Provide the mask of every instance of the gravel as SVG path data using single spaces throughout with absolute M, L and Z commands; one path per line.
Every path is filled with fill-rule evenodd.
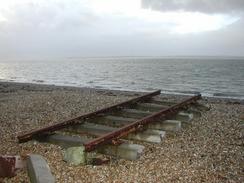
M 90 165 L 82 166 L 73 166 L 69 165 L 62 160 L 62 150 L 59 146 L 43 143 L 42 144 L 32 141 L 18 145 L 16 138 L 17 134 L 21 133 L 50 124 L 58 122 L 120 102 L 138 95 L 134 92 L 97 90 L 87 88 L 59 87 L 44 85 L 9 83 L 0 83 L 0 144 L 1 142 L 0 154 L 16 155 L 19 154 L 23 156 L 32 153 L 36 153 L 45 157 L 56 179 L 56 182 L 158 182 L 244 182 L 244 138 L 240 128 L 241 121 L 240 118 L 244 111 L 244 106 L 237 102 L 228 100 L 205 99 L 201 102 L 211 105 L 211 110 L 203 113 L 201 118 L 194 118 L 191 125 L 185 125 L 181 131 L 176 133 L 167 133 L 164 141 L 160 144 L 153 144 L 138 142 L 146 147 L 143 155 L 140 159 L 133 161 L 111 158 L 110 163 L 100 166 L 94 166 Z M 3 179 L 2 182 L 29 182 L 26 171 L 20 171 L 17 176 L 10 179 Z M 165 95 L 164 97 L 177 100 L 182 97 Z

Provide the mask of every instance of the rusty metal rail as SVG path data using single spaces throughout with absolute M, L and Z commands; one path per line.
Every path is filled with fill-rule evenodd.
M 50 125 L 46 127 L 35 130 L 32 131 L 24 134 L 17 137 L 20 143 L 28 141 L 32 139 L 41 135 L 47 134 L 67 127 L 68 126 L 75 125 L 83 122 L 84 120 L 96 117 L 97 115 L 118 110 L 124 107 L 127 107 L 134 104 L 138 102 L 142 102 L 147 100 L 154 96 L 159 95 L 161 91 L 159 90 L 153 92 L 125 101 L 111 106 L 97 111 L 85 114 L 81 116 L 76 117 L 69 120 L 52 125 Z
M 161 120 L 164 120 L 170 118 L 181 110 L 186 108 L 190 105 L 194 103 L 201 98 L 200 94 L 188 98 L 179 103 L 172 105 L 168 107 L 164 107 L 152 113 L 145 117 L 143 117 L 134 121 L 126 123 L 127 124 L 113 131 L 106 134 L 102 135 L 83 144 L 85 148 L 85 151 L 89 152 L 95 150 L 99 146 L 106 144 L 111 144 L 109 143 L 115 144 L 121 140 L 119 139 L 126 136 L 130 133 L 138 131 L 145 129 L 148 124 Z M 139 103 L 145 103 L 150 102 L 153 96 L 159 95 L 161 91 L 157 89 L 157 91 L 143 95 L 144 96 L 137 97 L 103 109 L 93 112 L 59 123 L 39 129 L 30 132 L 23 135 L 18 136 L 19 143 L 24 142 L 29 140 L 44 136 L 49 135 L 55 131 L 61 130 L 69 127 L 74 125 L 81 124 L 86 121 L 94 118 L 98 120 L 100 115 L 108 115 L 112 112 L 116 112 L 121 111 L 126 108 L 132 108 L 138 106 Z
M 95 149 L 99 146 L 104 144 L 111 143 L 112 140 L 115 140 L 125 136 L 132 132 L 134 132 L 138 130 L 148 124 L 155 121 L 157 118 L 161 118 L 159 119 L 163 120 L 177 113 L 180 109 L 184 108 L 190 104 L 194 103 L 195 102 L 202 97 L 200 96 L 202 95 L 196 95 L 179 103 L 168 108 L 162 110 L 144 118 L 134 122 L 119 129 L 115 131 L 108 133 L 89 142 L 84 144 L 85 148 L 85 151 L 89 152 Z

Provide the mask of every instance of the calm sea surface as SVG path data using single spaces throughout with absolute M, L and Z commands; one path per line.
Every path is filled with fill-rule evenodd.
M 0 61 L 0 81 L 9 81 L 22 82 L 39 83 L 75 86 L 122 90 L 149 91 L 156 89 L 160 89 L 166 93 L 190 93 L 199 92 L 206 96 L 226 97 L 239 98 L 244 98 L 244 60 L 236 59 L 183 59 L 137 58 L 112 58 L 104 59 L 73 59 L 62 61 L 24 61 L 14 62 Z

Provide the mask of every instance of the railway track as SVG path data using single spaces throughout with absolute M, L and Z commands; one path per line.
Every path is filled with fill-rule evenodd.
M 72 156 L 70 149 L 78 148 L 84 155 L 83 159 L 78 163 L 86 164 L 89 152 L 97 151 L 104 154 L 110 155 L 133 160 L 138 158 L 144 147 L 137 144 L 131 144 L 131 140 L 160 143 L 164 135 L 166 130 L 175 130 L 180 129 L 182 120 L 188 120 L 192 118 L 192 113 L 197 111 L 200 105 L 196 102 L 201 98 L 201 94 L 192 96 L 182 101 L 176 103 L 161 100 L 157 97 L 161 91 L 159 90 L 134 98 L 124 102 L 93 112 L 49 126 L 28 132 L 17 137 L 20 144 L 34 139 L 43 142 L 47 142 L 57 144 L 63 147 L 67 150 L 65 155 L 67 159 L 67 156 Z M 193 110 L 189 112 L 190 107 Z M 73 160 L 67 160 L 69 162 Z

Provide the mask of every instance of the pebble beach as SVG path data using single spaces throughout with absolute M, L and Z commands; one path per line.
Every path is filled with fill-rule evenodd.
M 124 101 L 142 94 L 138 92 L 119 91 L 61 86 L 20 83 L 0 82 L 0 155 L 20 155 L 25 156 L 32 153 L 40 154 L 46 159 L 57 182 L 66 182 L 73 183 L 114 182 L 118 183 L 133 182 L 144 183 L 173 182 L 244 182 L 244 135 L 243 122 L 240 116 L 244 115 L 244 106 L 242 101 L 227 99 L 205 98 L 201 101 L 210 106 L 211 110 L 203 112 L 201 118 L 194 118 L 190 125 L 184 125 L 181 131 L 174 133 L 167 133 L 162 143 L 155 144 L 136 142 L 145 146 L 144 154 L 137 161 L 130 161 L 121 159 L 111 158 L 109 163 L 99 166 L 88 165 L 84 166 L 72 166 L 63 161 L 62 154 L 62 149 L 58 146 L 45 143 L 39 143 L 32 141 L 20 144 L 17 141 L 17 135 L 41 127 L 59 122 Z M 14 182 L 28 183 L 29 179 L 26 171 L 19 171 L 16 177 L 10 178 L 0 179 L 0 182 Z M 167 95 L 165 94 L 160 97 L 176 100 L 183 98 L 185 96 Z

